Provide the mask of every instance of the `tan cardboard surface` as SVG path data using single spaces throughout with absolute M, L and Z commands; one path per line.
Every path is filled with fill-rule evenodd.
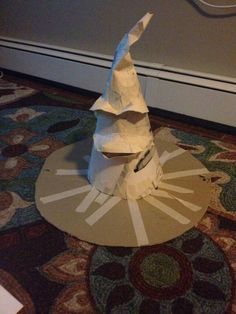
M 86 172 L 88 165 L 86 161 L 91 152 L 92 146 L 92 139 L 75 143 L 58 150 L 48 157 L 36 183 L 36 201 L 37 207 L 44 218 L 58 228 L 82 240 L 103 245 L 132 247 L 146 245 L 151 245 L 164 242 L 176 237 L 196 225 L 206 211 L 210 196 L 210 184 L 204 179 L 204 175 L 207 171 L 202 164 L 189 153 L 168 142 L 162 142 L 155 138 L 158 152 L 162 163 L 163 175 L 158 189 L 153 192 L 161 195 L 151 195 L 144 199 L 133 201 L 124 200 L 111 196 L 101 195 L 105 200 L 104 204 L 99 204 L 96 200 L 100 192 L 90 188 L 86 175 L 66 174 L 67 170 Z M 57 175 L 59 169 L 64 170 L 64 175 Z

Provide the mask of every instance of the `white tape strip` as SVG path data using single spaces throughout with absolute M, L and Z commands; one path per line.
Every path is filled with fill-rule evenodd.
M 115 206 L 119 201 L 120 203 L 121 198 L 116 196 L 113 196 L 103 205 L 90 216 L 85 220 L 90 226 L 91 226 L 97 222 L 99 220 Z
M 160 158 L 160 162 L 162 166 L 169 160 L 174 158 L 184 153 L 185 151 L 184 149 L 180 148 L 176 150 L 170 153 L 169 153 L 166 151 L 164 151 Z
M 148 245 L 149 243 L 149 241 L 146 232 L 142 217 L 140 211 L 138 204 L 135 200 L 128 199 L 128 204 L 132 220 L 133 225 L 135 232 L 138 246 L 144 245 Z
M 198 169 L 188 170 L 175 172 L 169 173 L 167 173 L 163 175 L 163 179 L 171 179 L 183 177 L 198 175 L 205 174 L 209 172 L 206 168 L 202 168 Z
M 190 189 L 185 188 L 175 185 L 168 184 L 163 182 L 160 182 L 159 186 L 160 188 L 168 190 L 173 191 L 180 193 L 193 193 L 194 191 Z
M 155 190 L 150 193 L 154 196 L 158 196 L 176 200 L 183 204 L 184 206 L 195 212 L 195 211 L 199 211 L 201 208 L 201 207 L 188 201 L 181 199 L 172 194 L 168 193 L 170 192 L 163 191 L 158 189 L 159 190 Z
M 201 207 L 188 201 L 180 199 L 181 198 L 177 198 L 175 197 L 176 199 L 186 207 L 195 212 L 201 210 Z
M 0 284 L 0 313 L 3 314 L 15 314 L 19 312 L 23 307 L 23 305 L 13 296 L 3 287 Z
M 110 195 L 102 193 L 101 192 L 95 200 L 95 202 L 96 202 L 101 205 L 110 197 Z
M 56 174 L 57 175 L 87 175 L 88 169 L 57 169 Z
M 89 163 L 90 159 L 90 156 L 89 155 L 85 155 L 83 158 L 85 161 Z
M 166 151 L 164 151 L 159 158 L 160 164 L 163 165 L 164 161 L 168 158 L 166 157 L 170 154 Z
M 48 203 L 63 199 L 69 197 L 86 192 L 90 190 L 91 190 L 92 186 L 90 185 L 86 185 L 81 187 L 69 190 L 59 193 L 50 195 L 45 197 L 41 197 L 40 200 L 43 203 Z
M 153 206 L 169 216 L 177 221 L 182 224 L 187 224 L 191 221 L 189 219 L 184 216 L 168 206 L 151 196 L 148 196 L 144 198 L 145 200 L 146 201 Z
M 174 198 L 168 194 L 168 192 L 158 189 L 157 190 L 153 190 L 151 194 L 151 195 L 156 196 L 158 196 L 168 198 Z
M 85 197 L 76 209 L 75 211 L 79 213 L 84 213 L 88 208 L 94 200 L 98 195 L 100 193 L 94 186 L 92 189 Z

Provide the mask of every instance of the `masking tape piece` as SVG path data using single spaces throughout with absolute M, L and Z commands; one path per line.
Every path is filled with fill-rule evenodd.
M 159 158 L 160 164 L 163 165 L 164 161 L 168 158 L 166 157 L 170 154 L 166 151 L 164 151 Z
M 90 190 L 90 191 L 85 197 L 76 209 L 75 211 L 79 213 L 84 213 L 92 203 L 96 197 L 97 197 L 100 192 L 94 187 Z
M 97 222 L 99 220 L 107 213 L 111 210 L 110 209 L 114 207 L 119 201 L 120 203 L 121 198 L 117 196 L 113 196 L 104 204 L 90 216 L 85 220 L 90 226 L 91 226 Z
M 181 171 L 169 173 L 164 174 L 162 178 L 163 179 L 168 180 L 166 179 L 171 179 L 184 177 L 198 175 L 209 173 L 209 171 L 205 168 L 199 168 L 201 169 L 197 169 Z
M 100 193 L 96 199 L 95 198 L 95 202 L 96 202 L 101 205 L 111 196 L 109 195 L 104 193 Z
M 88 192 L 93 187 L 90 185 L 86 185 L 81 187 L 69 190 L 59 193 L 50 195 L 45 197 L 41 197 L 40 200 L 41 202 L 45 204 L 48 203 L 63 199 L 69 197 L 86 192 Z
M 200 210 L 202 207 L 199 206 L 190 202 L 177 197 L 172 194 L 168 193 L 170 192 L 163 191 L 158 189 L 159 190 L 156 190 L 152 191 L 151 195 L 156 196 L 158 196 L 167 198 L 174 199 L 178 201 L 184 205 L 186 207 L 195 212 Z
M 158 188 L 157 190 L 153 190 L 151 194 L 151 195 L 156 196 L 158 196 L 172 199 L 174 197 L 170 196 L 170 194 L 168 192 L 161 190 Z
M 174 158 L 184 153 L 185 151 L 184 149 L 180 148 L 176 150 L 170 153 L 169 153 L 166 151 L 164 151 L 160 158 L 160 162 L 162 166 L 169 160 Z
M 138 246 L 150 244 L 148 239 L 143 221 L 138 204 L 135 200 L 128 199 L 128 204 L 132 221 L 136 236 Z
M 143 199 L 153 206 L 169 216 L 177 221 L 182 224 L 186 224 L 190 223 L 190 220 L 184 216 L 168 206 L 161 202 L 155 198 L 151 196 L 147 196 L 147 197 Z
M 171 194 L 169 195 L 171 196 L 175 199 L 179 201 L 181 203 L 186 207 L 195 212 L 201 210 L 201 207 L 188 201 L 178 198 Z
M 88 169 L 57 169 L 56 174 L 57 175 L 79 175 L 84 176 L 82 175 L 87 175 L 88 171 Z
M 160 188 L 168 190 L 173 191 L 180 193 L 193 193 L 194 191 L 190 189 L 185 188 L 175 185 L 168 184 L 163 182 L 160 182 L 159 186 Z

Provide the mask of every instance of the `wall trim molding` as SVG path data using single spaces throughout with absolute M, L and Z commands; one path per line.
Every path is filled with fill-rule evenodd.
M 223 124 L 232 126 L 236 126 L 236 78 L 228 77 L 176 68 L 171 67 L 161 64 L 157 64 L 139 61 L 134 61 L 140 79 L 143 92 L 149 106 Z M 6 37 L 0 37 L 0 67 L 49 80 L 101 93 L 103 89 L 112 60 L 112 56 L 57 46 Z
M 157 63 L 146 62 L 135 60 L 134 61 L 137 71 L 140 75 L 144 75 L 183 83 L 193 85 L 212 88 L 224 91 L 236 93 L 236 78 L 194 71 L 172 67 L 163 64 Z M 72 61 L 76 61 L 93 65 L 98 65 L 106 68 L 110 68 L 113 56 L 65 47 L 30 41 L 7 37 L 0 36 L 0 46 L 4 47 L 13 48 L 19 50 L 60 58 Z

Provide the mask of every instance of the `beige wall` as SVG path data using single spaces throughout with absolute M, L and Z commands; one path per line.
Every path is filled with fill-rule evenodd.
M 155 16 L 142 39 L 136 46 L 133 53 L 134 59 L 156 63 L 162 63 L 169 66 L 227 76 L 236 77 L 236 15 L 222 18 L 213 18 L 202 14 L 191 4 L 191 0 L 63 0 L 0 0 L 0 36 L 6 36 L 50 44 L 107 54 L 113 54 L 116 45 L 125 32 L 143 15 L 148 11 L 154 12 Z M 236 13 L 236 9 L 222 11 L 206 8 L 206 13 Z M 219 0 L 211 0 L 211 2 L 219 3 Z M 224 0 L 226 4 L 228 0 Z

